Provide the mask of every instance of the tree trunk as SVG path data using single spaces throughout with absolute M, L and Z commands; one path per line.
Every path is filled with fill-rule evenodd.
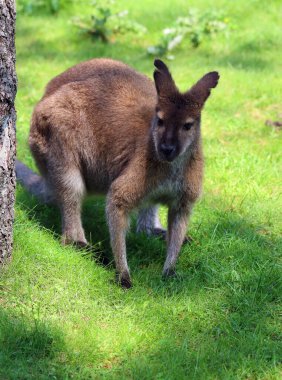
M 0 265 L 11 257 L 13 240 L 12 239 L 12 232 L 14 213 L 15 187 L 15 156 L 16 152 L 15 141 L 15 127 L 16 115 L 14 106 L 14 102 L 17 88 L 17 83 L 15 71 L 15 15 L 15 0 L 0 0 Z

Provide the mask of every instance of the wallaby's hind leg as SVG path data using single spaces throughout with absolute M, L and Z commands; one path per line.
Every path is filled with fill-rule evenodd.
M 158 205 L 154 205 L 146 208 L 143 208 L 139 211 L 137 223 L 137 233 L 141 232 L 145 232 L 147 235 L 152 236 L 160 236 L 165 239 L 166 237 L 166 231 L 162 226 L 159 219 L 158 211 L 159 209 Z
M 158 213 L 159 209 L 159 205 L 155 205 L 145 208 L 144 208 L 139 211 L 137 223 L 137 233 L 141 232 L 145 232 L 148 236 L 158 236 L 165 240 L 167 240 L 167 230 L 164 229 L 160 222 Z M 192 238 L 189 236 L 185 236 L 182 244 L 192 243 Z
M 62 222 L 62 244 L 76 244 L 79 246 L 83 246 L 87 244 L 81 220 L 81 205 L 83 196 L 85 192 L 85 185 L 79 169 L 75 168 L 69 168 L 58 174 L 53 173 L 51 181 L 54 187 L 57 199 L 58 206 L 60 207 Z

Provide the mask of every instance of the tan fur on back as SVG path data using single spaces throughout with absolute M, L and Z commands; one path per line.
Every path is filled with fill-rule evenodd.
M 60 159 L 63 155 L 84 171 L 86 186 L 91 191 L 105 192 L 111 183 L 131 160 L 138 149 L 143 156 L 147 154 L 149 129 L 156 101 L 156 94 L 153 83 L 146 77 L 136 73 L 124 64 L 118 62 L 102 59 L 104 60 L 93 60 L 69 70 L 60 77 L 53 79 L 47 87 L 46 93 L 35 109 L 30 132 L 30 145 L 32 150 L 35 144 L 37 150 L 51 159 Z M 52 146 L 52 157 L 50 157 L 50 146 Z M 85 65 L 87 70 L 83 72 Z

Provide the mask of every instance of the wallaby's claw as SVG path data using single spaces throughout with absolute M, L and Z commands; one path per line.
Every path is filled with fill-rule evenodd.
M 74 243 L 73 241 L 73 246 L 78 249 L 83 249 L 85 248 L 90 249 L 91 247 L 87 242 L 79 241 L 75 241 Z
M 165 280 L 172 277 L 176 277 L 177 273 L 176 275 L 176 272 L 174 268 L 169 268 L 165 270 L 164 271 L 162 275 L 162 278 Z
M 124 289 L 130 289 L 132 286 L 132 282 L 130 276 L 128 272 L 123 272 L 125 273 L 119 274 L 117 273 L 116 277 L 117 281 L 118 284 Z
M 129 280 L 125 278 L 122 278 L 120 282 L 121 287 L 124 289 L 130 289 L 132 286 L 132 282 Z

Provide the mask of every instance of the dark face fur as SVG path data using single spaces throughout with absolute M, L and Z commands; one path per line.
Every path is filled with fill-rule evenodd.
M 155 60 L 155 65 L 157 69 L 154 73 L 154 78 L 158 96 L 158 101 L 156 109 L 156 114 L 153 121 L 152 130 L 153 139 L 158 157 L 161 161 L 171 162 L 177 157 L 188 151 L 199 138 L 200 134 L 200 125 L 201 111 L 207 98 L 210 94 L 210 89 L 216 87 L 219 77 L 218 72 L 212 72 L 207 74 L 196 83 L 190 90 L 183 94 L 179 92 L 166 65 L 161 60 Z

